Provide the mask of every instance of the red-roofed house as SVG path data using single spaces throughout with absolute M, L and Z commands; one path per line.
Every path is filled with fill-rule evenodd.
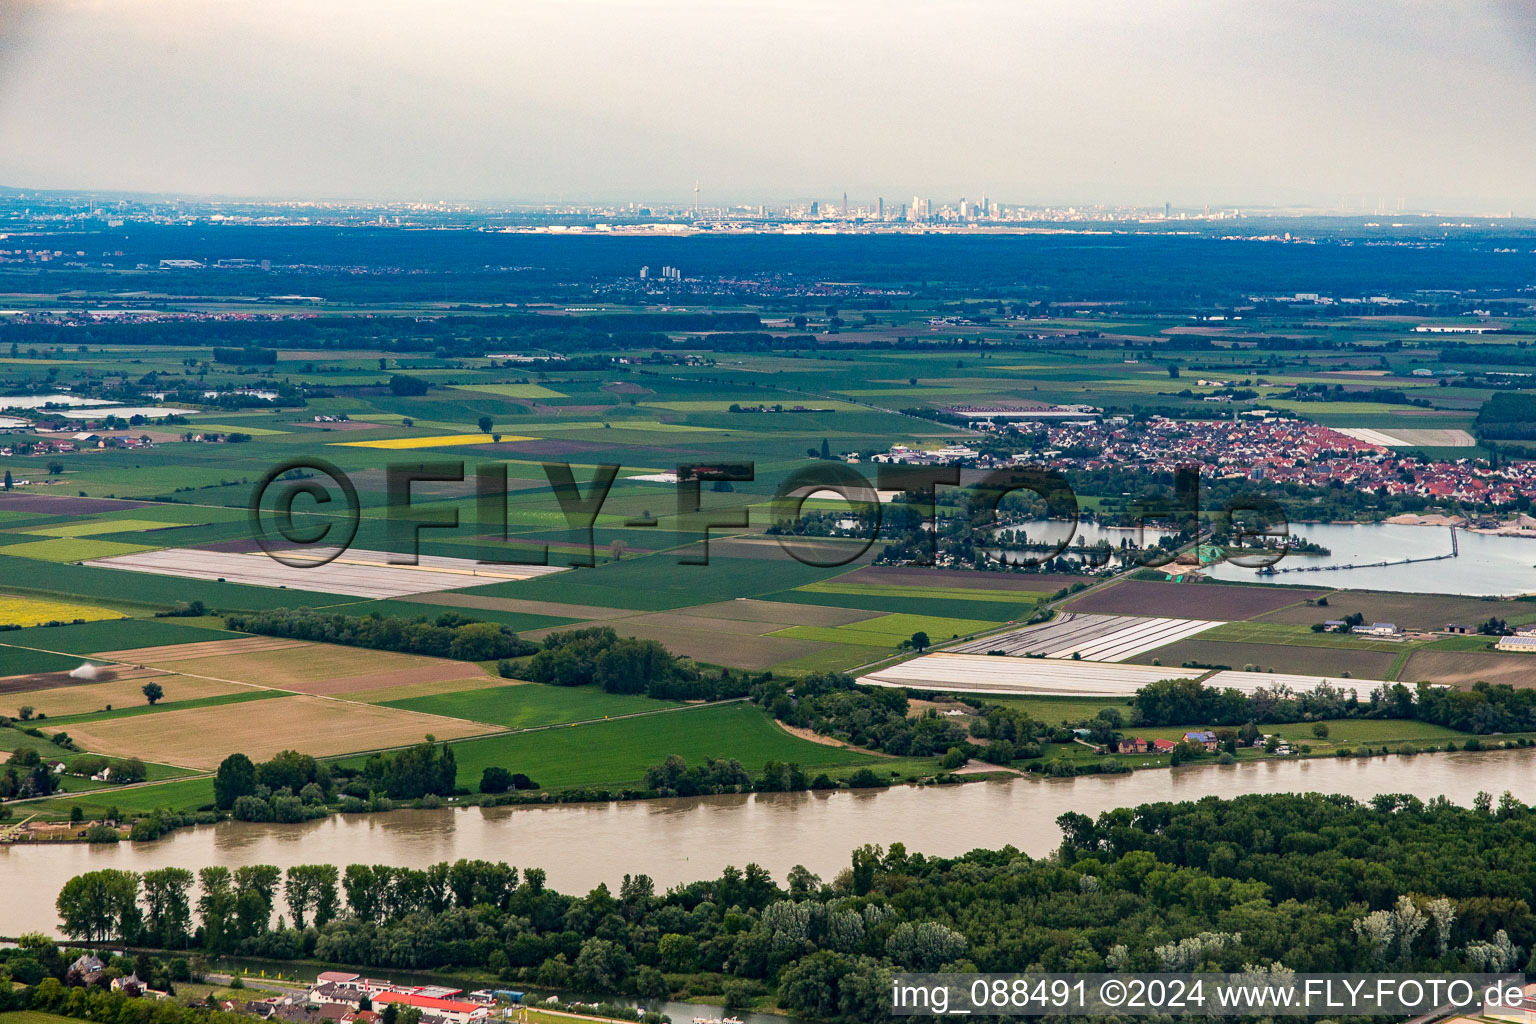
M 398 992 L 383 992 L 373 997 L 374 1006 L 380 1009 L 386 1004 L 393 1003 L 420 1008 L 424 1015 L 444 1018 L 452 1024 L 469 1024 L 473 1021 L 487 1020 L 490 1015 L 490 1007 L 479 1003 L 430 997 Z

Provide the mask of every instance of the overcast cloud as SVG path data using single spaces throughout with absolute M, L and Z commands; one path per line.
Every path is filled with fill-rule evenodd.
M 1197 204 L 1376 204 L 1536 213 L 1536 20 L 1523 4 L 1210 0 L 958 0 L 942 3 L 688 0 L 0 0 L 0 185 L 279 196 L 342 195 L 418 198 L 685 200 L 698 180 L 706 201 L 776 202 L 798 197 L 991 197 L 1012 202 L 1108 202 Z

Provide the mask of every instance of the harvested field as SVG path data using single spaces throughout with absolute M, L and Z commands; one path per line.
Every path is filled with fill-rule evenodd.
M 771 602 L 743 598 L 703 605 L 688 609 L 691 615 L 712 619 L 728 619 L 764 623 L 765 631 L 780 628 L 780 624 L 830 627 L 860 622 L 878 617 L 882 613 L 874 611 L 811 605 L 797 605 L 786 602 Z
M 484 675 L 479 666 L 465 662 L 334 645 L 288 641 L 288 646 L 254 650 L 244 649 L 187 659 L 175 655 L 159 661 L 138 657 L 138 663 L 166 666 L 182 673 L 236 681 L 306 693 L 330 695 L 411 684 L 475 678 Z
M 709 542 L 709 553 L 712 558 L 717 556 L 756 561 L 790 561 L 794 558 L 778 539 L 767 537 L 712 535 Z M 786 537 L 794 549 L 808 551 L 820 557 L 830 553 L 840 558 L 852 557 L 850 564 L 866 565 L 877 556 L 879 548 L 875 545 L 853 558 L 858 543 L 835 538 L 812 538 Z M 700 543 L 688 547 L 691 554 L 699 553 Z
M 317 681 L 296 683 L 286 687 L 299 692 L 318 695 L 346 695 L 350 700 L 353 693 L 370 690 L 430 684 L 452 684 L 459 688 L 467 681 L 485 677 L 477 665 L 461 662 L 431 659 L 429 663 L 419 667 L 373 672 L 362 675 L 335 677 Z
M 1181 584 L 1135 580 L 1125 580 L 1106 587 L 1092 589 L 1069 604 L 1072 611 L 1136 615 L 1157 614 L 1180 617 L 1231 620 L 1251 618 L 1321 595 L 1325 591 L 1212 584 Z
M 1236 689 L 1248 695 L 1260 688 L 1273 690 L 1283 686 L 1297 692 L 1310 692 L 1325 682 L 1340 690 L 1356 690 L 1362 698 L 1366 697 L 1371 691 L 1386 684 L 1384 680 L 1304 675 L 1237 671 L 1221 671 L 1206 679 L 1204 685 L 1213 689 Z
M 76 666 L 72 664 L 70 669 L 56 671 L 21 674 L 0 678 L 0 695 L 24 693 L 74 686 L 93 685 L 92 681 L 71 678 L 68 672 Z M 98 669 L 99 677 L 96 683 L 102 683 L 114 680 L 157 674 L 156 670 L 128 669 L 104 666 Z M 23 700 L 12 702 L 18 704 L 31 702 Z M 4 698 L 0 696 L 0 705 L 4 704 Z
M 91 683 L 77 682 L 0 698 L 0 714 L 15 715 L 18 706 L 25 704 L 50 717 L 90 713 L 110 707 L 117 708 L 148 705 L 141 688 L 152 680 L 164 689 L 163 703 L 194 700 L 249 690 L 247 686 L 219 681 L 195 679 L 165 673 L 139 672 L 126 673 L 112 681 Z
M 161 712 L 157 714 L 80 723 L 70 726 L 71 735 L 81 747 L 104 754 L 142 759 L 197 769 L 212 770 L 230 753 L 243 752 L 255 760 L 266 760 L 281 750 L 292 749 L 318 757 L 417 743 L 428 733 L 444 740 L 495 731 L 495 727 L 384 707 L 331 700 L 306 694 L 261 701 L 258 707 L 230 704 Z
M 499 687 L 515 682 L 496 676 L 482 674 L 478 677 L 430 682 L 409 683 L 348 692 L 345 696 L 346 700 L 367 703 L 383 704 L 423 697 Z
M 1040 694 L 1077 697 L 1109 697 L 1133 695 L 1140 687 L 1164 678 L 1192 678 L 1204 674 L 1198 670 L 1146 668 L 1112 664 L 942 653 L 923 656 L 861 677 L 860 683 L 957 692 L 986 693 Z
M 1309 625 L 1324 619 L 1341 619 L 1355 611 L 1363 614 L 1366 622 L 1393 622 L 1400 628 L 1441 630 L 1450 622 L 1473 624 L 1485 621 L 1491 616 L 1517 621 L 1528 621 L 1519 614 L 1536 615 L 1536 606 L 1468 597 L 1350 590 L 1327 593 L 1328 605 L 1323 608 L 1300 605 L 1271 612 L 1260 617 L 1261 621 Z
M 14 492 L 0 493 L 0 510 L 16 511 L 49 515 L 85 515 L 150 507 L 152 503 L 126 500 L 60 496 Z
M 1125 661 L 1139 653 L 1157 648 L 1222 624 L 1216 621 L 1169 618 L 1146 618 L 1129 616 L 1077 615 L 1068 612 L 1052 621 L 1003 634 L 990 636 L 952 649 L 954 653 L 987 654 L 998 649 L 1013 657 L 1029 655 L 1068 660 L 1076 656 L 1088 661 L 1112 662 Z
M 305 645 L 305 641 L 277 637 L 251 636 L 238 638 L 100 652 L 94 656 L 102 659 L 146 664 L 163 665 L 172 662 L 275 650 Z
M 1466 687 L 1477 681 L 1507 684 L 1516 688 L 1536 688 L 1536 656 L 1523 653 L 1467 652 L 1420 650 L 1411 655 L 1399 678 L 1406 683 L 1429 681 Z
M 962 588 L 984 590 L 1009 590 L 1052 593 L 1063 587 L 1082 582 L 1081 576 L 1003 572 L 886 566 L 867 566 L 834 579 L 838 583 L 847 583 L 925 587 Z
M 1313 676 L 1334 676 L 1347 671 L 1354 677 L 1381 679 L 1387 677 L 1395 656 L 1391 653 L 1361 650 L 1269 644 L 1247 644 L 1224 641 L 1204 641 L 1197 638 L 1183 640 L 1137 655 L 1130 660 L 1145 665 L 1155 658 L 1165 666 L 1179 665 L 1187 661 L 1208 665 L 1221 665 L 1239 669 L 1248 664 L 1253 664 L 1264 670 Z
M 218 580 L 269 587 L 286 587 L 298 590 L 373 598 L 386 598 L 518 580 L 564 571 L 560 566 L 485 566 L 474 560 L 421 555 L 416 566 L 390 564 L 388 553 L 351 549 L 330 563 L 313 567 L 289 567 L 262 553 L 221 552 L 198 548 L 173 548 L 90 561 L 91 566 L 206 580 Z M 33 547 L 26 543 L 9 549 Z

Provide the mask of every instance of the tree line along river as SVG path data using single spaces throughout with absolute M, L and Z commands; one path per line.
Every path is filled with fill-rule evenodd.
M 903 843 L 914 852 L 942 856 L 1011 845 L 1037 858 L 1051 853 L 1061 841 L 1055 818 L 1069 810 L 1094 816 L 1113 807 L 1259 793 L 1317 791 L 1366 799 L 1379 793 L 1408 793 L 1426 800 L 1438 795 L 1468 805 L 1480 790 L 1536 802 L 1536 749 L 1203 766 L 1057 780 L 1028 777 L 944 787 L 899 787 L 886 790 L 757 794 L 599 804 L 397 811 L 371 815 L 335 816 L 297 825 L 233 822 L 182 830 L 156 842 L 109 845 L 55 844 L 0 846 L 4 899 L 0 912 L 0 935 L 34 930 L 57 934 L 56 894 L 67 879 L 88 869 L 113 868 L 141 871 L 174 865 L 194 870 L 207 865 L 369 863 L 422 868 L 436 861 L 478 858 L 546 869 L 551 888 L 583 894 L 603 881 L 615 889 L 624 874 L 648 873 L 660 888 L 717 875 L 728 865 L 761 864 L 780 881 L 798 863 L 829 880 L 848 863 L 851 849 L 864 843 Z

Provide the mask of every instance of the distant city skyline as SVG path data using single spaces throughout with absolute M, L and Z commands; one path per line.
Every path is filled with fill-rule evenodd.
M 869 3 L 541 0 L 509 5 L 473 0 L 432 4 L 402 0 L 274 0 L 254 6 L 191 0 L 0 0 L 0 183 L 15 187 L 278 198 L 317 197 L 546 203 L 788 204 L 816 200 L 840 215 L 844 192 L 850 205 L 957 202 L 1196 209 L 1305 207 L 1364 212 L 1536 213 L 1536 32 L 1536 12 L 1517 2 L 1327 4 L 1304 0 L 1242 5 L 1209 0 Z

